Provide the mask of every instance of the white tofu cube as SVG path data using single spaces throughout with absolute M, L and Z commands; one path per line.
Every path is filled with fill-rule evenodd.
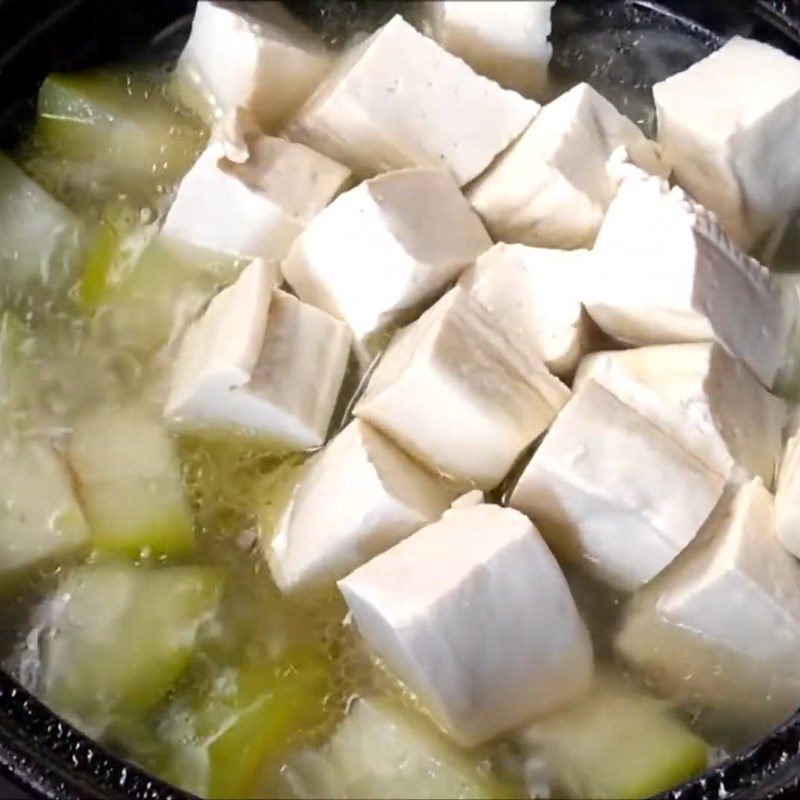
M 162 233 L 168 238 L 242 258 L 283 259 L 296 238 L 316 215 L 345 187 L 352 175 L 347 168 L 303 145 L 264 135 L 247 129 L 246 123 L 225 119 L 215 133 L 215 138 L 182 181 L 165 220 Z
M 628 405 L 598 383 L 586 381 L 561 412 L 524 471 L 510 497 L 509 504 L 529 515 L 555 552 L 619 590 L 634 591 L 654 577 L 687 546 L 715 506 L 724 489 L 725 476 L 710 468 L 669 434 L 663 432 L 648 419 L 646 411 Z
M 658 138 L 680 184 L 701 203 L 718 215 L 726 231 L 748 250 L 762 234 L 783 222 L 786 214 L 800 205 L 800 164 L 795 156 L 800 145 L 800 61 L 769 45 L 736 36 L 715 53 L 653 87 L 658 119 Z
M 592 380 L 601 384 L 621 400 L 634 407 L 663 432 L 671 436 L 712 469 L 729 477 L 736 465 L 752 477 L 760 476 L 767 486 L 771 486 L 782 447 L 782 432 L 787 412 L 786 403 L 765 390 L 748 369 L 716 343 L 686 343 L 598 353 L 586 357 L 580 365 L 573 388 L 576 392 L 586 381 Z
M 538 104 L 475 73 L 469 66 L 420 33 L 397 14 L 372 36 L 344 55 L 338 65 L 286 128 L 288 138 L 303 142 L 345 164 L 364 177 L 391 170 L 415 166 L 446 166 L 462 186 L 480 174 L 490 162 L 523 132 L 540 108 Z
M 798 295 L 775 278 L 762 265 L 742 252 L 721 230 L 714 217 L 676 187 L 671 190 L 665 182 L 634 169 L 626 176 L 606 215 L 594 249 L 595 265 L 587 284 L 584 305 L 597 324 L 610 335 L 626 343 L 642 345 L 717 339 L 731 352 L 746 364 L 768 389 L 794 380 L 795 321 L 798 314 Z
M 775 509 L 776 531 L 778 538 L 788 551 L 800 559 L 800 435 L 795 434 L 787 442 L 779 470 L 775 500 Z
M 469 188 L 468 197 L 496 240 L 522 243 L 534 246 L 568 249 L 591 247 L 618 184 L 607 169 L 607 161 L 616 148 L 624 146 L 635 163 L 652 173 L 664 173 L 654 144 L 645 138 L 639 129 L 585 82 L 575 87 L 544 107 L 524 134 Z
M 409 327 L 397 334 L 373 373 L 363 396 L 354 409 L 356 416 L 376 426 L 408 452 L 433 470 L 488 491 L 500 482 L 524 448 L 545 430 L 570 395 L 566 386 L 550 374 L 535 354 L 521 349 L 494 328 L 490 315 L 462 289 L 457 286 Z
M 697 539 L 673 565 L 631 601 L 616 641 L 617 650 L 629 664 L 637 668 L 662 692 L 694 710 L 705 707 L 741 726 L 766 728 L 784 719 L 800 705 L 800 567 L 775 536 L 773 499 L 758 478 L 727 493 Z
M 440 726 L 462 745 L 474 746 L 567 703 L 587 689 L 592 675 L 592 647 L 561 570 L 533 525 L 520 513 L 488 504 L 449 510 L 440 521 L 427 526 L 338 582 L 360 632 L 377 655 L 416 693 Z
M 245 268 L 238 280 L 212 300 L 203 316 L 190 327 L 184 337 L 174 369 L 171 388 L 165 410 L 166 417 L 178 427 L 217 430 L 238 430 L 267 440 L 276 446 L 299 450 L 320 446 L 324 441 L 345 372 L 351 339 L 348 329 L 340 321 L 280 290 L 272 290 L 274 270 L 258 259 Z
M 515 90 L 526 96 L 535 96 L 543 92 L 547 85 L 548 67 L 552 51 L 548 38 L 551 31 L 551 12 L 554 2 L 535 0 L 474 0 L 467 2 L 448 0 L 437 0 L 433 2 L 422 2 L 418 16 L 423 30 L 448 51 L 471 65 L 477 72 L 494 80 L 506 88 Z
M 436 299 L 454 278 L 492 245 L 490 237 L 448 173 L 440 169 L 420 168 L 388 173 L 365 182 L 338 197 L 299 237 L 282 266 L 283 274 L 300 298 L 347 322 L 353 332 L 361 360 L 368 360 L 384 334 L 397 324 L 407 323 L 420 308 Z
M 252 112 L 264 131 L 275 131 L 308 98 L 332 64 L 332 59 L 320 39 L 287 11 L 283 4 L 274 0 L 263 2 L 208 2 L 202 0 L 197 5 L 189 39 L 176 67 L 176 87 L 182 100 L 209 120 L 242 106 Z
M 454 491 L 411 459 L 371 426 L 355 419 L 307 464 L 301 480 L 279 520 L 272 540 L 266 545 L 269 564 L 274 580 L 282 591 L 292 591 L 338 579 L 423 526 L 439 518 L 454 497 Z
M 537 353 L 551 372 L 561 377 L 571 375 L 589 344 L 588 322 L 581 301 L 586 270 L 591 268 L 591 255 L 585 250 L 567 251 L 499 243 L 479 258 L 474 267 L 463 273 L 460 283 L 490 314 L 495 325 L 520 348 Z

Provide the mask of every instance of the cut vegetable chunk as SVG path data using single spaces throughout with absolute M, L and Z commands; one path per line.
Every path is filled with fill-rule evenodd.
M 616 642 L 619 653 L 662 691 L 693 710 L 703 706 L 728 719 L 728 731 L 762 734 L 793 712 L 800 702 L 800 568 L 792 556 L 783 549 L 775 534 L 773 499 L 758 478 L 728 492 L 692 546 L 655 581 L 632 600 Z
M 707 763 L 708 749 L 704 742 L 690 731 L 663 703 L 633 688 L 619 679 L 604 676 L 597 679 L 588 695 L 567 708 L 526 728 L 520 736 L 523 745 L 545 759 L 551 792 L 557 797 L 620 800 L 628 798 L 647 798 L 669 789 L 702 771 Z
M 282 448 L 301 450 L 316 447 L 324 442 L 345 372 L 351 338 L 346 326 L 326 313 L 273 288 L 275 270 L 258 259 L 247 266 L 236 283 L 216 296 L 201 319 L 186 332 L 176 364 L 165 414 L 176 426 L 201 430 L 236 430 L 265 439 Z
M 338 579 L 423 526 L 439 518 L 454 497 L 454 491 L 407 456 L 372 427 L 356 419 L 340 433 L 307 466 L 303 477 L 277 524 L 275 535 L 266 547 L 273 578 L 283 592 Z
M 47 445 L 36 442 L 16 444 L 7 439 L 0 450 L 0 580 L 41 563 L 53 562 L 88 547 L 90 540 L 89 529 L 72 488 L 69 472 L 60 457 Z
M 606 211 L 613 198 L 617 183 L 607 169 L 607 161 L 617 147 L 624 146 L 635 163 L 649 172 L 665 175 L 668 170 L 661 162 L 653 143 L 646 139 L 636 126 L 587 84 L 583 83 L 546 105 L 523 135 L 469 188 L 468 197 L 495 239 L 543 247 L 571 249 L 592 246 Z
M 446 166 L 462 186 L 475 177 L 527 127 L 539 109 L 538 104 L 502 87 L 472 71 L 464 62 L 450 54 L 396 15 L 372 36 L 344 55 L 339 63 L 285 130 L 290 139 L 301 141 L 351 167 L 358 174 L 365 177 L 389 170 L 415 166 Z
M 473 268 L 463 274 L 461 284 L 490 314 L 495 325 L 521 349 L 539 354 L 550 371 L 563 378 L 574 372 L 579 360 L 589 345 L 589 330 L 581 302 L 581 294 L 586 271 L 591 269 L 591 255 L 586 251 L 563 251 L 499 243 L 481 256 Z
M 593 380 L 638 411 L 667 435 L 671 436 L 710 468 L 725 476 L 730 476 L 735 465 L 752 477 L 760 476 L 767 486 L 771 486 L 782 447 L 782 431 L 787 415 L 786 403 L 767 392 L 746 368 L 715 342 L 657 346 L 593 354 L 584 359 L 576 376 L 573 389 L 577 391 L 586 381 Z
M 443 728 L 458 742 L 467 746 L 478 744 L 571 701 L 588 687 L 592 672 L 592 647 L 565 580 L 555 560 L 533 525 L 522 514 L 495 506 L 467 504 L 447 511 L 440 522 L 429 525 L 338 582 L 359 630 L 376 653 L 414 691 Z
M 796 433 L 787 443 L 781 461 L 776 490 L 775 503 L 776 532 L 779 539 L 789 552 L 800 558 L 800 437 Z
M 556 3 L 538 0 L 486 1 L 459 2 L 451 0 L 423 2 L 418 16 L 423 30 L 448 51 L 471 65 L 477 72 L 494 80 L 506 88 L 515 90 L 526 96 L 536 96 L 546 89 L 548 66 L 552 51 L 548 38 L 551 31 L 551 8 Z
M 46 610 L 48 618 L 42 645 L 40 688 L 46 701 L 59 712 L 100 732 L 110 723 L 139 717 L 154 708 L 164 697 L 188 665 L 199 626 L 214 614 L 220 589 L 220 574 L 213 569 L 200 567 L 176 567 L 152 570 L 134 566 L 114 564 L 84 567 L 74 570 L 63 582 Z
M 490 314 L 461 287 L 455 287 L 411 326 L 397 334 L 373 373 L 365 393 L 355 408 L 355 416 L 376 426 L 413 456 L 435 470 L 462 482 L 488 490 L 499 484 L 521 451 L 545 430 L 570 395 L 567 387 L 549 373 L 535 353 L 521 350 L 494 328 Z
M 792 156 L 800 144 L 800 62 L 779 49 L 760 42 L 735 36 L 715 53 L 653 87 L 658 117 L 658 137 L 681 185 L 700 202 L 718 215 L 727 232 L 744 248 L 749 248 L 757 238 L 785 220 L 787 213 L 797 208 L 800 191 L 800 166 Z
M 162 233 L 171 238 L 243 258 L 283 259 L 295 239 L 316 214 L 324 208 L 343 187 L 350 177 L 350 170 L 303 145 L 259 134 L 240 114 L 222 121 L 212 142 L 181 183 L 174 202 L 166 218 Z
M 648 419 L 647 408 L 627 404 L 598 383 L 590 380 L 580 387 L 558 417 L 524 471 L 511 495 L 510 505 L 530 515 L 555 552 L 617 588 L 628 591 L 639 588 L 667 566 L 693 538 L 722 495 L 726 479 Z
M 178 554 L 192 549 L 194 542 L 190 509 L 182 487 L 180 468 L 172 443 L 160 420 L 142 407 L 130 405 L 101 407 L 81 418 L 75 426 L 69 450 L 69 458 L 78 478 L 81 494 L 97 548 L 103 551 L 120 552 L 136 556 L 143 552 Z
M 247 108 L 265 131 L 275 131 L 292 112 L 307 98 L 330 67 L 331 57 L 320 40 L 278 2 L 207 2 L 201 0 L 196 7 L 190 36 L 176 68 L 175 86 L 181 99 L 208 120 L 239 107 Z
M 363 183 L 337 198 L 300 236 L 282 266 L 283 273 L 300 298 L 346 321 L 353 331 L 362 360 L 368 361 L 383 333 L 399 322 L 407 322 L 413 313 L 436 298 L 453 279 L 492 244 L 488 234 L 446 170 L 424 168 L 392 172 Z

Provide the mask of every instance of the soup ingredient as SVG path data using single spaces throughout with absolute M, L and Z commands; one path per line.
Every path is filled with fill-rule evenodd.
M 236 429 L 269 441 L 274 447 L 299 451 L 323 444 L 345 373 L 351 338 L 346 326 L 326 313 L 272 287 L 275 281 L 275 269 L 259 259 L 247 266 L 237 281 L 214 298 L 203 316 L 185 333 L 164 414 L 178 427 L 232 432 Z
M 69 472 L 59 455 L 46 443 L 35 441 L 16 442 L 7 437 L 0 448 L 0 581 L 4 581 L 32 567 L 59 561 L 75 553 L 88 548 L 90 540 L 89 529 L 79 504 L 73 492 Z
M 796 434 L 787 442 L 779 470 L 775 500 L 775 510 L 776 534 L 783 545 L 794 555 L 800 558 L 800 469 L 800 437 Z
M 169 237 L 242 258 L 260 257 L 279 260 L 285 257 L 292 243 L 316 214 L 324 208 L 343 187 L 350 177 L 349 169 L 303 145 L 263 135 L 248 124 L 239 112 L 235 117 L 224 119 L 212 142 L 181 183 L 174 201 L 167 215 L 162 232 Z
M 25 359 L 21 350 L 21 346 L 26 338 L 26 327 L 17 315 L 10 311 L 5 311 L 0 314 L 0 412 L 3 416 L 0 425 L 5 422 L 5 416 L 16 409 L 26 393 L 24 371 Z
M 0 153 L 0 267 L 5 283 L 17 285 L 33 282 L 57 288 L 67 285 L 74 276 L 82 242 L 82 227 L 77 217 L 30 178 L 8 157 Z
M 709 707 L 739 735 L 762 734 L 794 711 L 800 701 L 800 567 L 775 536 L 773 498 L 757 478 L 739 487 L 731 487 L 690 548 L 661 576 L 632 599 L 616 642 L 617 651 L 664 693 L 690 708 Z
M 474 746 L 568 702 L 586 689 L 592 675 L 592 646 L 561 570 L 532 523 L 518 512 L 465 499 L 446 512 L 440 521 L 428 525 L 338 582 L 360 633 L 379 657 L 415 692 L 439 724 L 461 745 Z
M 701 203 L 718 215 L 724 228 L 744 249 L 749 249 L 759 237 L 784 221 L 788 212 L 796 209 L 800 182 L 800 168 L 791 154 L 800 134 L 800 62 L 779 49 L 757 41 L 734 36 L 729 42 L 708 57 L 653 87 L 658 119 L 658 138 L 681 186 Z
M 476 74 L 471 68 L 419 32 L 397 15 L 366 40 L 344 54 L 337 66 L 285 129 L 289 139 L 300 141 L 350 167 L 358 175 L 366 178 L 380 172 L 415 166 L 445 166 L 451 171 L 459 185 L 464 185 L 476 176 L 527 127 L 540 106 Z
M 722 495 L 726 477 L 705 464 L 669 433 L 661 430 L 648 419 L 646 406 L 628 405 L 598 383 L 588 381 L 576 391 L 525 468 L 510 497 L 510 505 L 529 515 L 555 552 L 618 589 L 631 592 L 646 583 L 668 565 L 693 538 Z
M 382 334 L 399 323 L 407 322 L 441 293 L 448 283 L 492 245 L 490 238 L 449 174 L 442 169 L 420 168 L 387 173 L 363 183 L 340 196 L 316 218 L 296 242 L 281 269 L 299 297 L 346 321 L 353 331 L 361 359 L 367 362 Z
M 524 729 L 520 737 L 522 743 L 546 760 L 548 780 L 553 796 L 571 798 L 606 798 L 613 800 L 650 797 L 681 783 L 702 771 L 707 764 L 707 747 L 662 702 L 634 689 L 626 683 L 610 676 L 599 676 L 588 694 L 566 708 Z
M 499 243 L 482 255 L 474 266 L 463 274 L 460 283 L 491 315 L 494 326 L 524 350 L 537 353 L 551 372 L 562 378 L 571 376 L 590 343 L 588 321 L 581 304 L 581 295 L 586 271 L 593 267 L 589 251 L 565 251 Z
M 129 404 L 122 406 L 109 405 L 97 408 L 84 415 L 76 422 L 69 448 L 69 459 L 78 479 L 81 496 L 97 550 L 137 557 L 141 554 L 177 555 L 187 552 L 194 547 L 191 512 L 182 486 L 180 468 L 174 447 L 161 421 L 143 406 Z
M 449 52 L 461 58 L 479 73 L 490 78 L 506 88 L 515 90 L 526 96 L 536 96 L 546 90 L 547 74 L 552 48 L 547 39 L 551 31 L 550 15 L 555 2 L 543 2 L 539 0 L 485 1 L 461 2 L 450 0 L 442 0 L 437 2 L 421 2 L 419 14 L 422 31 L 430 36 Z
M 411 459 L 375 429 L 360 420 L 354 420 L 307 464 L 300 483 L 278 521 L 274 537 L 266 546 L 273 579 L 283 591 L 294 591 L 338 579 L 423 526 L 438 519 L 454 498 L 454 491 Z
M 411 325 L 397 334 L 378 365 L 354 411 L 357 417 L 374 425 L 429 468 L 462 482 L 488 490 L 500 483 L 521 451 L 546 429 L 570 395 L 567 387 L 549 373 L 534 353 L 523 351 L 493 328 L 491 316 L 460 287 L 455 287 Z
M 617 147 L 624 146 L 635 164 L 654 174 L 667 174 L 669 170 L 660 160 L 656 148 L 631 121 L 619 113 L 615 107 L 587 84 L 583 82 L 544 107 L 524 133 L 468 190 L 468 198 L 483 220 L 495 240 L 524 243 L 533 246 L 572 249 L 592 246 L 617 186 L 617 179 L 607 169 L 607 161 Z
M 46 625 L 40 637 L 41 655 L 40 691 L 47 702 L 60 713 L 100 732 L 112 722 L 139 718 L 157 706 L 187 667 L 200 626 L 214 614 L 221 586 L 221 574 L 212 568 L 187 566 L 152 569 L 125 564 L 111 563 L 77 568 L 69 573 L 45 609 Z
M 284 121 L 312 92 L 331 65 L 331 57 L 318 38 L 278 2 L 208 2 L 202 0 L 197 3 L 190 36 L 176 66 L 175 87 L 182 100 L 208 120 L 241 107 L 248 109 L 265 131 L 275 132 Z
M 760 476 L 767 486 L 772 486 L 776 465 L 782 449 L 782 430 L 786 420 L 786 403 L 767 392 L 744 365 L 737 361 L 717 343 L 688 343 L 597 353 L 584 358 L 572 388 L 577 389 L 590 379 L 599 383 L 693 453 L 698 459 L 723 476 L 730 476 L 736 465 L 751 476 Z

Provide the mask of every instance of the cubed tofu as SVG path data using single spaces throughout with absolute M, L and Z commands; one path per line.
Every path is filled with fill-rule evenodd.
M 551 30 L 551 12 L 554 2 L 535 0 L 476 0 L 469 2 L 439 0 L 419 3 L 418 17 L 422 30 L 448 51 L 472 66 L 477 72 L 494 80 L 507 89 L 513 89 L 528 97 L 540 95 L 546 88 L 552 47 L 548 40 Z
M 653 578 L 688 545 L 715 506 L 723 492 L 726 476 L 710 468 L 677 440 L 648 420 L 647 411 L 628 404 L 591 379 L 579 388 L 557 418 L 523 472 L 510 497 L 510 505 L 528 514 L 556 553 L 618 589 L 632 592 Z
M 658 119 L 658 138 L 680 184 L 701 203 L 718 215 L 726 231 L 746 250 L 763 234 L 784 221 L 786 214 L 797 207 L 800 194 L 800 165 L 794 155 L 800 145 L 800 61 L 767 44 L 735 36 L 715 53 L 653 87 Z
M 666 182 L 631 167 L 607 213 L 594 248 L 595 264 L 586 288 L 584 304 L 592 318 L 608 334 L 627 344 L 644 345 L 718 339 L 726 348 L 747 365 L 767 388 L 778 388 L 795 380 L 794 357 L 799 295 L 771 275 L 760 263 L 744 254 L 722 231 L 713 216 L 676 187 L 670 190 Z
M 372 375 L 362 399 L 356 404 L 355 416 L 376 426 L 412 455 L 434 470 L 463 483 L 487 490 L 499 484 L 521 452 L 546 429 L 570 395 L 566 386 L 549 373 L 537 354 L 521 349 L 494 327 L 492 317 L 461 287 L 455 287 L 414 323 L 397 334 Z
M 632 160 L 648 172 L 663 174 L 665 169 L 654 146 L 632 122 L 618 112 L 615 107 L 587 84 L 583 82 L 544 107 L 527 130 L 468 190 L 468 198 L 495 239 L 535 246 L 568 249 L 592 247 L 606 211 L 614 196 L 617 183 L 607 169 L 607 161 L 616 148 L 624 146 Z
M 307 465 L 301 480 L 279 520 L 272 540 L 265 544 L 273 578 L 282 591 L 292 591 L 339 579 L 374 556 L 389 548 L 423 526 L 438 519 L 454 498 L 455 491 L 420 466 L 371 426 L 355 419 L 343 430 Z
M 243 258 L 283 259 L 294 241 L 318 212 L 322 210 L 348 182 L 351 172 L 345 167 L 303 145 L 264 135 L 247 128 L 247 123 L 225 118 L 221 123 L 212 142 L 182 181 L 164 223 L 162 236 Z
M 527 127 L 540 108 L 538 104 L 475 73 L 467 64 L 449 53 L 396 15 L 372 36 L 343 55 L 341 61 L 286 128 L 288 138 L 305 143 L 347 165 L 362 177 L 412 166 L 446 166 L 462 186 L 474 178 Z
M 367 362 L 384 334 L 397 324 L 408 322 L 413 314 L 437 298 L 457 275 L 492 245 L 490 237 L 449 174 L 442 169 L 418 168 L 388 173 L 364 182 L 339 197 L 300 235 L 282 266 L 282 272 L 300 298 L 347 322 L 352 329 L 360 357 Z
M 326 313 L 272 287 L 274 283 L 274 269 L 258 259 L 246 267 L 237 281 L 213 299 L 203 316 L 188 329 L 180 349 L 165 410 L 166 417 L 179 428 L 225 432 L 236 431 L 267 440 L 273 445 L 290 450 L 303 450 L 323 444 L 346 369 L 351 339 L 346 326 Z
M 175 86 L 180 98 L 208 120 L 239 107 L 247 108 L 265 131 L 275 131 L 309 96 L 331 66 L 331 57 L 319 38 L 288 12 L 282 3 L 271 0 L 264 2 L 206 2 L 202 0 L 197 5 L 189 39 L 176 67 Z
M 781 461 L 778 476 L 775 503 L 776 532 L 779 539 L 789 552 L 800 558 L 800 435 L 795 434 L 788 441 Z
M 0 581 L 37 565 L 58 560 L 88 547 L 90 542 L 89 529 L 78 501 L 74 495 L 69 472 L 65 463 L 48 445 L 32 442 L 17 444 L 6 438 L 0 450 Z
M 739 487 L 730 488 L 696 540 L 669 569 L 631 601 L 616 641 L 617 652 L 661 691 L 691 709 L 705 708 L 735 724 L 727 730 L 746 729 L 762 734 L 794 711 L 800 703 L 800 567 L 775 536 L 774 500 L 758 478 Z
M 705 464 L 722 475 L 730 476 L 736 465 L 752 477 L 761 477 L 766 486 L 772 486 L 782 447 L 782 432 L 787 416 L 787 404 L 765 390 L 748 369 L 716 343 L 685 343 L 597 353 L 586 357 L 580 365 L 573 388 L 576 392 L 586 381 L 592 380 L 601 384 L 621 400 L 636 409 L 664 433 L 673 437 Z
M 520 348 L 537 353 L 551 372 L 561 377 L 571 376 L 589 345 L 589 324 L 581 303 L 582 289 L 586 271 L 591 269 L 591 254 L 584 250 L 568 251 L 499 243 L 479 258 L 475 266 L 463 274 L 460 283 L 490 314 L 495 325 Z
M 529 519 L 510 509 L 481 504 L 451 509 L 437 522 L 424 528 L 338 582 L 359 631 L 376 654 L 414 691 L 442 728 L 463 746 L 476 745 L 563 705 L 581 694 L 589 685 L 593 669 L 591 643 L 559 566 Z

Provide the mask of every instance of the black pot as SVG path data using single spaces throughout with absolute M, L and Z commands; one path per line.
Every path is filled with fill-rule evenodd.
M 800 0 L 621 0 L 559 0 L 554 19 L 554 73 L 569 83 L 586 79 L 647 127 L 653 123 L 649 99 L 649 84 L 686 67 L 734 33 L 761 39 L 800 56 Z M 0 0 L 0 145 L 5 146 L 24 131 L 38 84 L 51 71 L 72 69 L 133 57 L 154 41 L 167 52 L 178 49 L 187 32 L 194 0 Z M 32 798 L 45 800 L 89 800 L 93 798 L 134 798 L 138 800 L 191 800 L 190 796 L 157 780 L 104 750 L 53 714 L 10 677 L 0 671 L 0 772 Z M 707 771 L 704 775 L 664 795 L 687 800 L 722 797 L 735 799 L 800 797 L 800 711 L 761 743 Z M 372 25 L 394 12 L 400 3 L 378 0 L 286 0 L 291 7 L 334 37 L 346 30 L 356 15 Z M 595 57 L 574 59 L 577 52 Z M 0 784 L 0 799 L 9 795 Z

